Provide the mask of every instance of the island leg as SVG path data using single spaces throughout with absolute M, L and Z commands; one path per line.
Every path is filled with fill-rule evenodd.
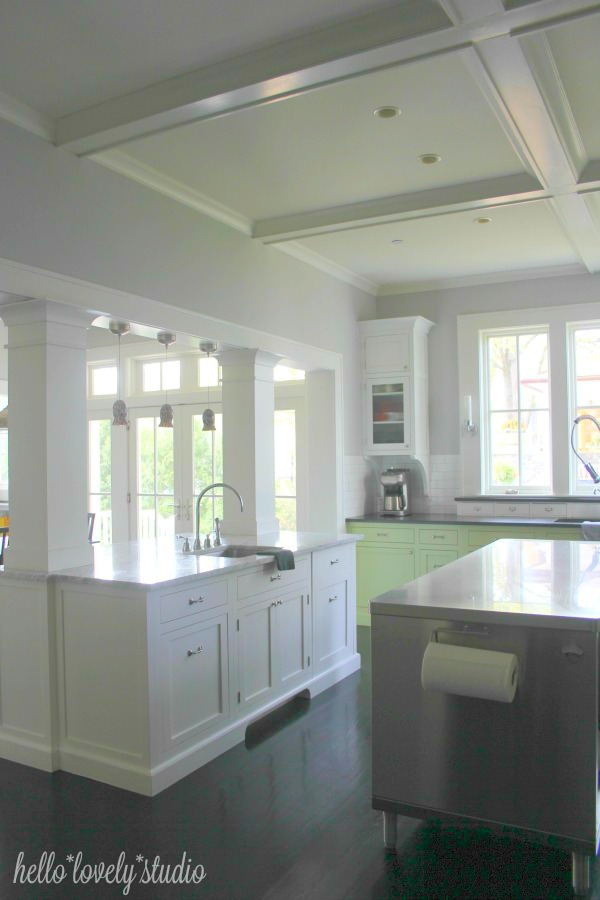
M 395 813 L 387 812 L 383 812 L 383 827 L 384 845 L 386 849 L 393 850 L 395 849 L 397 836 L 397 816 Z
M 576 896 L 583 896 L 587 894 L 590 888 L 590 869 L 591 857 L 588 855 L 574 852 L 572 855 L 572 879 L 573 889 Z

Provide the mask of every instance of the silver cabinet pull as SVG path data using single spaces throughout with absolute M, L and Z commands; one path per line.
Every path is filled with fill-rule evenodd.
M 270 578 L 271 582 L 273 582 L 281 579 L 281 573 L 276 574 L 278 575 L 272 576 Z
M 551 512 L 553 511 L 553 507 L 550 507 L 546 506 L 544 511 Z
M 444 535 L 438 535 L 434 534 L 433 537 L 433 539 L 438 540 L 444 540 Z
M 388 533 L 377 533 L 377 536 L 380 537 L 388 537 Z
M 203 602 L 205 598 L 203 597 L 205 596 L 200 595 L 197 599 L 189 598 L 188 601 L 188 605 L 192 605 Z
M 508 509 L 510 511 L 516 511 L 517 508 L 514 506 L 509 506 Z
M 335 601 L 339 598 L 338 597 L 336 594 L 335 596 L 331 597 L 328 598 L 330 603 Z
M 474 507 L 475 511 L 479 511 L 481 510 L 481 506 L 476 506 Z
M 203 650 L 203 646 L 199 646 L 196 650 L 188 650 L 187 652 L 187 656 L 190 657 L 194 655 L 200 654 Z
M 271 606 L 274 607 L 280 606 L 283 605 L 283 601 L 281 600 L 275 600 L 271 602 Z
M 339 563 L 339 558 L 337 558 L 330 561 L 330 565 L 334 565 Z

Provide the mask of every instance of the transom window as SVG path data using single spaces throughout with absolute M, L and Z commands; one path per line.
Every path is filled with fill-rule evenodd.
M 179 390 L 181 381 L 181 367 L 180 360 L 175 360 L 153 361 L 147 361 L 142 363 L 142 388 L 143 392 L 154 392 L 170 390 Z
M 485 471 L 485 489 L 491 493 L 522 490 L 533 493 L 550 492 L 552 483 L 551 462 L 548 336 L 547 329 L 483 334 L 484 361 L 483 376 Z
M 112 396 L 117 394 L 118 384 L 118 373 L 117 366 L 113 365 L 98 365 L 90 367 L 90 392 L 91 396 Z
M 274 369 L 274 381 L 277 382 L 304 381 L 305 379 L 305 372 L 306 371 L 282 365 L 277 365 Z

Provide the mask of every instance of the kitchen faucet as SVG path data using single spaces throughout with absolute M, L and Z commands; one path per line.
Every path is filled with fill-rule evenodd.
M 225 483 L 213 483 L 201 491 L 197 499 L 196 506 L 195 533 L 195 539 L 193 547 L 194 551 L 202 550 L 202 543 L 200 537 L 200 507 L 203 497 L 210 491 L 216 488 L 227 488 L 233 492 L 238 498 L 240 502 L 240 508 L 243 513 L 244 507 L 243 499 L 236 489 Z M 205 549 L 210 548 L 210 532 L 207 536 L 205 544 Z
M 593 485 L 598 485 L 600 482 L 600 477 L 592 464 L 584 460 L 577 450 L 574 441 L 574 435 L 576 427 L 582 421 L 587 420 L 591 420 L 600 431 L 600 422 L 593 415 L 585 413 L 579 416 L 574 421 L 571 430 L 571 447 L 574 453 L 583 465 L 586 471 L 595 484 Z M 595 487 L 594 494 L 599 490 Z

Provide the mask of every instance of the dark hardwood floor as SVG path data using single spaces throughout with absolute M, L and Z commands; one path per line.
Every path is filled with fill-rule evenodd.
M 554 898 L 570 897 L 570 856 L 552 848 L 528 846 L 510 837 L 401 819 L 397 856 L 383 850 L 381 816 L 370 809 L 370 691 L 369 630 L 359 628 L 363 670 L 310 702 L 299 700 L 251 731 L 245 742 L 151 800 L 65 773 L 48 774 L 0 760 L 0 898 L 123 897 L 123 886 L 72 884 L 67 854 L 83 852 L 83 863 L 116 862 L 121 851 L 140 874 L 143 864 L 134 862 L 137 855 L 172 866 L 181 861 L 184 850 L 194 865 L 203 863 L 208 877 L 199 885 L 132 885 L 127 896 L 134 898 L 206 898 L 210 900 L 301 900 L 385 900 L 389 898 Z M 13 885 L 13 877 L 19 851 L 25 852 L 24 864 L 36 863 L 44 851 L 56 853 L 56 862 L 65 865 L 69 875 L 61 885 Z

